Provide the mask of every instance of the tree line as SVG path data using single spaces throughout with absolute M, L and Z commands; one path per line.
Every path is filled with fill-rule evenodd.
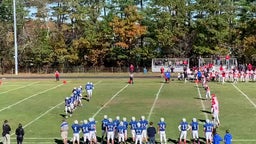
M 18 39 L 18 54 L 19 68 L 22 69 L 28 67 L 48 68 L 53 67 L 57 68 L 82 66 L 83 67 L 117 67 L 128 66 L 131 62 L 135 65 L 150 67 L 152 58 L 161 58 L 184 57 L 191 58 L 219 56 L 223 56 L 229 53 L 232 57 L 237 57 L 240 63 L 249 63 L 256 64 L 256 0 L 39 0 L 16 0 Z M 11 0 L 2 0 L 0 6 L 0 37 L 1 69 L 7 71 L 14 67 L 13 5 Z

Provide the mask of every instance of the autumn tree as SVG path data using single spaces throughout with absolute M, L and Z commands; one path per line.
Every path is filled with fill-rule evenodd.
M 130 62 L 134 61 L 135 60 L 135 56 L 133 51 L 137 48 L 138 48 L 138 39 L 144 34 L 146 34 L 147 28 L 146 30 L 146 26 L 143 26 L 139 23 L 142 18 L 141 15 L 138 14 L 137 9 L 135 6 L 128 6 L 124 11 L 124 15 L 125 17 L 123 18 L 115 16 L 110 24 L 110 25 L 112 28 L 113 32 L 114 44 L 113 46 L 119 49 L 123 49 L 126 55 L 124 55 L 124 59 L 122 60 L 127 60 Z

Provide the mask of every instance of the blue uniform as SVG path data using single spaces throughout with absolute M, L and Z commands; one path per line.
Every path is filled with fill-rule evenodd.
M 182 131 L 187 131 L 188 127 L 188 123 L 186 122 L 181 122 L 180 125 L 181 126 L 180 129 Z
M 121 121 L 116 119 L 113 121 L 115 128 L 117 128 L 119 126 L 120 122 Z
M 109 122 L 109 120 L 107 119 L 103 119 L 102 121 L 102 125 L 101 126 L 102 130 L 106 130 L 106 127 Z
M 205 132 L 212 132 L 213 130 L 213 124 L 209 123 L 206 123 L 204 126 Z
M 65 99 L 65 106 L 69 107 L 70 106 L 69 99 Z
M 115 126 L 113 122 L 109 122 L 106 126 L 107 131 L 109 132 L 113 132 L 115 128 Z
M 120 134 L 124 134 L 125 132 L 125 126 L 123 126 L 119 125 L 117 128 L 117 132 Z
M 191 126 L 192 131 L 198 131 L 198 127 L 199 128 L 198 122 L 193 122 L 190 124 Z
M 127 121 L 123 121 L 123 126 L 124 124 L 126 131 L 128 129 L 128 125 L 129 125 Z
M 135 130 L 137 126 L 137 121 L 132 121 L 129 123 L 130 127 L 131 130 Z
M 142 135 L 143 129 L 142 127 L 138 127 L 134 129 L 136 130 L 135 131 L 136 135 Z
M 89 124 L 83 124 L 81 127 L 83 134 L 89 133 Z
M 80 125 L 78 124 L 74 124 L 73 123 L 72 128 L 74 134 L 78 134 L 80 130 Z
M 166 127 L 166 123 L 164 122 L 160 122 L 158 123 L 159 131 L 165 131 Z
M 91 84 L 86 84 L 85 87 L 86 90 L 91 90 L 92 88 Z
M 230 133 L 226 133 L 224 137 L 224 140 L 225 144 L 232 144 L 232 135 Z
M 95 131 L 96 129 L 96 122 L 94 121 L 92 121 L 88 123 L 89 125 L 89 131 Z
M 223 139 L 222 140 L 221 136 L 216 133 L 216 134 L 213 135 L 213 144 L 220 144 Z
M 166 79 L 170 79 L 171 75 L 169 71 L 168 71 L 166 72 L 165 73 L 165 77 Z
M 146 130 L 147 129 L 148 121 L 146 120 L 141 120 L 140 123 L 143 130 Z

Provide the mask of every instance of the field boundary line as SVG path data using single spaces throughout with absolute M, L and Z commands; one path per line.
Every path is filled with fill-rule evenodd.
M 198 90 L 198 95 L 200 99 L 201 105 L 204 111 L 206 110 L 205 106 L 203 102 L 202 97 L 198 84 L 196 82 L 197 92 Z M 208 115 L 204 112 L 205 118 L 208 119 Z
M 152 106 L 150 110 L 149 114 L 147 118 L 148 122 L 150 120 L 152 113 L 155 107 L 157 101 L 159 97 L 159 95 L 164 85 L 164 83 L 162 83 L 157 93 Z
M 256 108 L 256 104 L 247 96 L 249 95 L 246 95 L 243 91 L 233 84 L 232 84 L 234 88 L 240 92 L 252 105 Z
M 0 92 L 0 94 L 2 94 L 6 93 L 20 89 L 30 86 L 34 84 L 38 83 L 40 82 L 33 82 L 35 83 L 31 83 L 27 85 L 16 88 L 2 92 Z
M 45 90 L 41 92 L 34 94 L 19 101 L 4 108 L 0 109 L 0 113 L 1 112 L 14 106 L 20 103 L 22 103 L 22 102 L 31 98 L 39 95 L 49 91 L 57 88 L 58 87 L 62 86 L 64 84 L 60 84 L 56 86 Z
M 108 105 L 116 96 L 120 95 L 118 94 L 120 93 L 126 88 L 130 85 L 128 84 L 126 85 L 121 89 L 114 95 L 101 107 L 92 117 L 95 118 L 101 110 L 105 108 L 107 104 Z

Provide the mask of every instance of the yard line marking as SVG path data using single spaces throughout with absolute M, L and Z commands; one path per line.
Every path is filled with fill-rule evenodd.
M 30 86 L 34 84 L 38 83 L 40 82 L 33 82 L 35 83 L 31 83 L 27 85 L 23 86 L 13 89 L 8 90 L 3 92 L 0 92 L 0 94 L 2 94 L 6 93 L 20 89 Z
M 54 89 L 56 89 L 56 88 L 61 86 L 62 85 L 64 84 L 60 84 L 56 86 L 45 90 L 41 92 L 35 94 L 25 98 L 15 103 L 10 105 L 7 107 L 0 109 L 0 113 L 1 112 L 14 106 L 22 102 L 31 98 L 39 95 Z
M 109 99 L 97 112 L 91 117 L 95 118 L 102 109 L 106 107 L 105 106 L 109 104 L 115 97 L 119 95 L 119 93 L 120 93 L 126 88 L 130 85 L 128 84 L 126 85 L 114 95 L 110 98 L 112 99 Z
M 42 117 L 47 114 L 54 109 L 62 104 L 64 104 L 64 102 L 62 102 L 58 104 L 48 110 L 42 114 L 40 115 L 36 118 L 25 125 L 22 127 L 25 128 L 33 123 Z M 12 136 L 16 133 L 12 133 L 11 136 Z
M 199 89 L 198 84 L 196 84 L 197 89 L 198 91 L 198 95 L 200 99 L 202 107 L 204 111 L 206 110 L 205 107 L 204 103 L 203 102 L 201 93 Z M 205 113 L 204 114 L 206 119 L 208 119 L 208 115 Z
M 47 114 L 54 109 L 59 106 L 65 103 L 63 102 L 62 102 L 58 104 L 48 110 L 42 114 L 40 115 L 36 118 L 25 125 L 22 127 L 25 128 L 33 123 L 38 120 L 42 117 Z M 100 81 L 95 84 L 95 85 L 99 84 L 101 81 Z M 11 136 L 15 134 L 16 133 L 12 133 Z
M 147 120 L 149 121 L 151 117 L 153 111 L 156 103 L 159 97 L 159 95 L 164 85 L 163 83 L 162 83 L 157 93 L 154 101 L 149 113 Z
M 256 104 L 247 96 L 249 95 L 247 95 L 236 86 L 233 84 L 232 84 L 235 89 L 236 87 L 236 91 L 237 89 L 245 98 L 246 96 L 246 98 L 256 109 Z

